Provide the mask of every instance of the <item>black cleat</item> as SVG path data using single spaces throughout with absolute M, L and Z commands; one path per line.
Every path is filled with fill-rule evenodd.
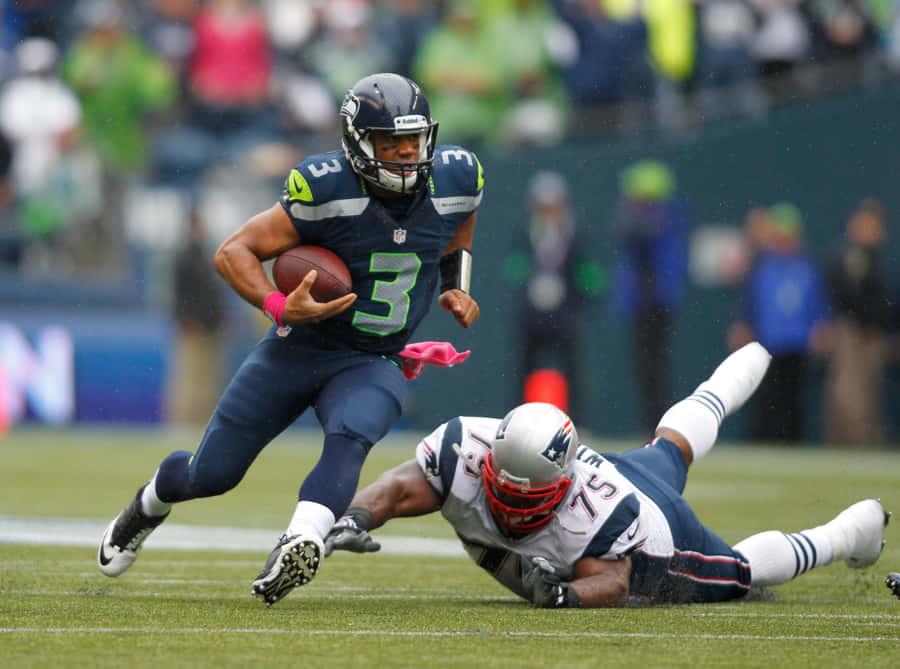
M 269 607 L 280 600 L 296 587 L 306 585 L 316 574 L 324 554 L 324 543 L 317 538 L 300 535 L 287 536 L 283 535 L 269 556 L 263 569 L 252 585 L 252 593 Z

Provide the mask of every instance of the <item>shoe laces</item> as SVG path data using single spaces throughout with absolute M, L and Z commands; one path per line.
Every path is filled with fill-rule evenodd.
M 123 517 L 121 525 L 117 525 L 110 540 L 112 544 L 119 547 L 123 550 L 129 550 L 134 551 L 139 548 L 148 535 L 161 523 L 163 518 L 153 518 L 146 516 L 134 505 Z

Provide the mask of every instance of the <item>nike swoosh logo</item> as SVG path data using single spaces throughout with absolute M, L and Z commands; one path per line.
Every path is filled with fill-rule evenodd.
M 634 529 L 626 535 L 626 539 L 629 540 L 633 539 L 637 532 L 638 528 L 638 524 L 635 524 Z
M 112 558 L 105 555 L 104 550 L 105 536 L 104 541 L 101 543 L 99 553 L 99 561 L 102 566 L 108 565 L 112 560 Z
M 292 187 L 295 192 L 299 195 L 303 189 L 303 185 L 297 177 L 293 175 L 291 182 Z

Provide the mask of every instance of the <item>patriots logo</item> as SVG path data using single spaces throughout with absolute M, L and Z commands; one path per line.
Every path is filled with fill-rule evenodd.
M 557 467 L 562 468 L 565 454 L 566 455 L 571 444 L 574 428 L 572 421 L 568 420 L 563 426 L 561 426 L 541 455 L 549 461 L 555 464 Z
M 435 477 L 439 475 L 438 460 L 437 453 L 434 451 L 426 444 L 424 449 L 425 461 L 425 468 L 427 476 Z

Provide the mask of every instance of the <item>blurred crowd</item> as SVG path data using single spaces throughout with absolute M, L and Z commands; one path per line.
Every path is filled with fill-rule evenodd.
M 893 0 L 326 0 L 6 0 L 2 5 L 0 65 L 0 264 L 28 272 L 60 271 L 69 266 L 95 273 L 114 272 L 128 262 L 128 220 L 139 237 L 148 222 L 138 211 L 150 196 L 134 184 L 159 184 L 179 189 L 189 202 L 167 203 L 183 222 L 196 207 L 197 185 L 278 181 L 303 154 L 336 147 L 339 99 L 356 80 L 373 71 L 394 71 L 411 76 L 427 90 L 443 142 L 504 149 L 557 143 L 577 130 L 585 111 L 641 101 L 658 127 L 678 132 L 699 120 L 729 113 L 763 113 L 786 80 L 794 93 L 813 77 L 814 65 L 845 64 L 853 77 L 889 73 L 900 63 L 897 1 Z M 157 229 L 153 240 L 184 238 L 185 224 L 178 230 Z M 627 111 L 620 116 L 626 126 L 641 116 Z
M 288 170 L 307 154 L 338 148 L 338 107 L 347 88 L 372 71 L 394 71 L 411 77 L 426 89 L 442 142 L 499 151 L 548 146 L 585 134 L 624 131 L 638 124 L 677 134 L 724 115 L 763 115 L 787 91 L 793 96 L 846 82 L 891 78 L 900 70 L 900 0 L 140 0 L 6 0 L 0 6 L 0 274 L 118 278 L 145 273 L 144 298 L 164 297 L 179 321 L 196 278 L 190 261 L 274 198 Z M 753 434 L 760 439 L 798 440 L 805 424 L 802 389 L 811 354 L 832 352 L 827 397 L 828 435 L 833 441 L 876 442 L 883 438 L 879 393 L 882 369 L 892 358 L 886 338 L 897 326 L 877 249 L 884 237 L 884 211 L 871 199 L 848 222 L 847 238 L 823 271 L 802 251 L 803 214 L 786 202 L 748 212 L 746 234 L 754 250 L 745 279 L 744 313 L 728 335 L 732 346 L 755 336 L 777 354 L 771 383 L 762 389 L 753 422 L 761 430 L 777 424 L 784 432 Z M 645 415 L 651 420 L 668 401 L 667 355 L 686 276 L 688 215 L 668 166 L 645 160 L 624 170 L 614 226 L 620 264 L 610 269 L 610 301 L 631 324 Z M 568 341 L 562 372 L 576 378 L 578 344 L 561 313 L 584 312 L 588 301 L 606 291 L 607 276 L 582 239 L 588 228 L 577 226 L 563 177 L 544 172 L 529 187 L 530 223 L 504 266 L 507 279 L 522 288 L 524 320 L 542 319 L 521 344 L 522 375 L 546 368 L 546 332 Z M 788 406 L 794 422 L 772 420 L 766 410 Z
M 810 405 L 815 367 L 824 362 L 821 436 L 827 443 L 859 447 L 886 443 L 886 422 L 885 383 L 887 366 L 900 362 L 900 314 L 897 290 L 883 251 L 888 235 L 887 213 L 879 200 L 868 196 L 856 205 L 848 215 L 843 236 L 834 242 L 824 258 L 818 258 L 805 245 L 805 214 L 792 203 L 783 201 L 749 210 L 744 221 L 749 262 L 742 278 L 742 303 L 738 317 L 727 333 L 728 347 L 733 350 L 752 340 L 760 341 L 772 354 L 772 362 L 762 384 L 750 402 L 748 437 L 756 441 L 802 443 L 813 439 L 809 417 L 818 412 Z
M 884 253 L 889 231 L 888 215 L 880 199 L 869 197 L 849 205 L 842 234 L 818 255 L 806 245 L 807 217 L 795 203 L 784 201 L 754 206 L 744 215 L 743 226 L 727 225 L 720 232 L 735 232 L 713 253 L 723 271 L 715 281 L 717 293 L 736 295 L 733 320 L 724 330 L 723 346 L 732 352 L 752 341 L 760 341 L 772 355 L 771 365 L 742 418 L 746 424 L 742 438 L 763 443 L 802 444 L 820 440 L 833 445 L 868 447 L 894 442 L 888 420 L 894 403 L 885 402 L 888 367 L 900 363 L 900 288 Z M 673 168 L 658 159 L 645 158 L 622 167 L 619 174 L 619 197 L 605 226 L 616 249 L 607 275 L 586 227 L 578 224 L 566 180 L 560 173 L 543 170 L 533 175 L 526 192 L 530 215 L 518 238 L 512 239 L 503 272 L 518 300 L 516 394 L 526 401 L 548 401 L 584 419 L 591 411 L 577 400 L 583 397 L 586 350 L 578 335 L 591 332 L 589 299 L 603 296 L 610 312 L 601 322 L 626 328 L 639 420 L 644 431 L 652 434 L 663 411 L 675 401 L 672 339 L 680 329 L 687 283 L 696 277 L 690 258 L 705 253 L 690 241 L 696 225 Z M 594 332 L 586 346 L 597 346 Z

